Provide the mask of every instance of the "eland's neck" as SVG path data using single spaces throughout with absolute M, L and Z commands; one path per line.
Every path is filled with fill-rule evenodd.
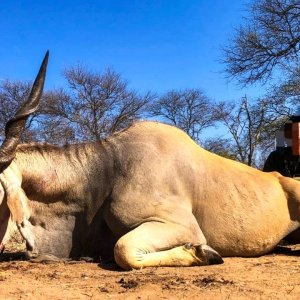
M 111 177 L 113 170 L 111 166 L 112 162 L 111 154 L 103 142 L 71 145 L 63 147 L 59 147 L 45 144 L 28 144 L 20 145 L 17 151 L 15 161 L 22 175 L 22 187 L 30 201 L 39 203 L 42 205 L 53 205 L 59 203 L 63 206 L 69 207 L 73 203 L 83 209 L 92 211 L 100 207 L 110 192 L 110 181 L 106 179 Z

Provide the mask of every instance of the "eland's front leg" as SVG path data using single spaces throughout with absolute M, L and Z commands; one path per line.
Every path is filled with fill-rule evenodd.
M 198 266 L 223 263 L 221 256 L 214 250 L 206 244 L 206 240 L 197 224 L 197 230 L 194 226 L 187 227 L 181 224 L 165 223 L 153 221 L 142 224 L 119 239 L 115 246 L 114 251 L 115 259 L 118 265 L 126 270 L 146 267 L 167 266 Z

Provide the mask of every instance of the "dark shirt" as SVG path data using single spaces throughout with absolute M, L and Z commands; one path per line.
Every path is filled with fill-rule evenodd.
M 266 161 L 263 168 L 263 171 L 268 172 L 272 171 L 276 171 L 280 173 L 284 176 L 291 177 L 293 177 L 300 174 L 300 170 L 299 163 L 297 157 L 293 156 L 292 153 L 292 148 L 290 147 L 284 147 L 280 148 L 277 148 L 275 151 L 271 152 Z

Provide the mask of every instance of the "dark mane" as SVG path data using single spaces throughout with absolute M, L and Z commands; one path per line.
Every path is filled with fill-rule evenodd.
M 17 150 L 18 153 L 22 153 L 43 152 L 67 152 L 70 150 L 74 150 L 85 147 L 85 146 L 93 144 L 101 143 L 101 141 L 97 141 L 99 142 L 83 142 L 79 143 L 69 144 L 61 145 L 63 146 L 48 143 L 32 142 L 18 145 Z
M 17 150 L 18 152 L 27 153 L 34 151 L 54 151 L 66 149 L 69 145 L 61 146 L 56 145 L 48 143 L 44 143 L 33 142 L 29 143 L 23 144 L 18 145 Z

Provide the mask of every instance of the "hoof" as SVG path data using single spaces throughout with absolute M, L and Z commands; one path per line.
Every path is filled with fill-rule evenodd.
M 89 262 L 90 263 L 95 261 L 94 258 L 85 256 L 84 257 L 80 257 L 79 260 L 85 262 Z
M 42 254 L 32 258 L 31 257 L 29 261 L 35 263 L 51 263 L 60 262 L 64 261 L 64 260 L 57 257 L 51 254 Z
M 201 251 L 204 252 L 206 259 L 208 263 L 208 265 L 219 264 L 225 263 L 224 262 L 222 258 L 219 253 L 209 246 L 207 245 L 200 245 Z
M 197 265 L 206 265 L 221 264 L 225 262 L 223 260 L 219 253 L 209 246 L 208 245 L 200 244 L 195 244 L 189 243 L 184 245 L 184 249 L 189 252 L 193 253 L 193 254 L 197 259 Z

